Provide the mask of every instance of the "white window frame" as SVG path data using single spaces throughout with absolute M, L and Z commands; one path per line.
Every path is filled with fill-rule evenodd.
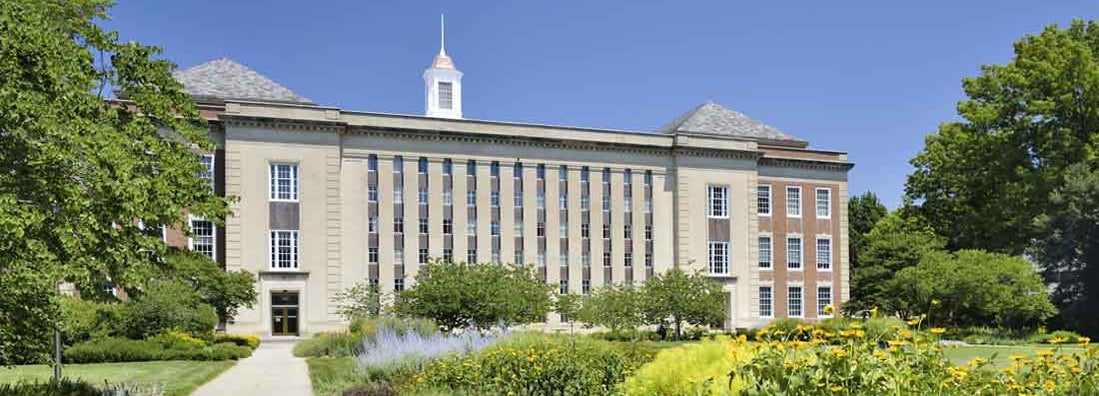
M 377 203 L 379 198 L 378 193 L 379 195 L 379 190 L 377 185 L 368 185 L 368 203 Z
M 817 236 L 814 247 L 815 247 L 815 266 L 818 271 L 831 271 L 833 266 L 832 265 L 832 238 L 826 235 L 824 236 Z M 821 267 L 821 250 L 820 252 L 821 241 L 827 241 L 828 245 L 828 253 L 825 257 L 827 258 L 826 267 Z
M 786 216 L 791 217 L 800 218 L 802 215 L 802 201 L 801 186 L 786 186 Z M 790 197 L 791 192 L 796 192 L 797 196 L 797 200 L 791 200 Z M 796 214 L 795 212 L 791 209 L 796 209 Z
M 789 234 L 786 238 L 786 269 L 790 271 L 802 271 L 804 268 L 804 239 L 801 235 L 795 234 Z M 797 261 L 798 267 L 791 267 L 791 257 L 790 240 L 795 238 L 798 239 L 798 244 Z
M 208 222 L 210 225 L 211 234 L 209 235 L 210 239 L 210 259 L 216 262 L 217 260 L 217 228 L 216 224 L 202 217 L 190 216 L 190 214 L 188 224 L 190 227 L 192 235 L 188 237 L 188 250 L 195 251 L 194 246 L 195 248 L 194 239 L 195 229 L 194 225 L 196 221 L 201 222 Z
M 761 270 L 772 270 L 774 267 L 774 240 L 773 236 L 760 234 L 758 237 L 757 242 L 757 267 Z M 767 239 L 767 261 L 765 263 L 761 257 L 763 252 L 761 240 Z M 763 264 L 766 263 L 766 266 Z
M 805 291 L 803 285 L 799 284 L 792 284 L 787 286 L 787 317 L 798 318 L 803 318 L 805 315 Z M 799 311 L 797 315 L 791 314 L 793 303 L 796 299 L 791 298 L 791 293 L 795 287 L 798 291 L 798 297 L 797 299 Z
M 707 270 L 709 275 L 718 275 L 725 276 L 729 275 L 729 243 L 720 241 L 709 241 L 707 245 L 708 246 L 707 253 L 708 260 Z M 715 271 L 715 265 L 719 264 L 723 266 L 723 271 Z M 719 251 L 714 249 L 721 249 Z
M 771 285 L 761 285 L 757 290 L 757 308 L 759 317 L 764 318 L 772 318 L 774 315 L 774 287 Z M 767 292 L 767 304 L 768 310 L 767 314 L 764 314 L 763 309 L 763 292 L 765 288 Z
M 269 164 L 269 183 L 268 187 L 269 195 L 269 201 L 274 202 L 299 202 L 299 184 L 300 180 L 299 175 L 299 164 L 290 162 L 273 162 Z M 278 172 L 278 168 L 283 166 L 288 167 L 289 171 L 288 179 L 290 183 L 289 190 L 287 198 L 281 198 L 277 187 L 279 182 L 284 179 L 277 176 Z
M 814 190 L 814 199 L 816 218 L 821 219 L 830 219 L 831 215 L 832 189 L 824 187 L 819 187 Z M 825 212 L 822 216 L 821 210 L 822 208 L 819 195 L 821 192 L 825 192 L 827 201 L 823 208 Z
M 728 193 L 729 189 L 727 185 L 707 185 L 707 218 L 729 218 Z M 715 196 L 715 192 L 720 191 L 721 197 L 719 198 Z M 716 209 L 720 208 L 720 214 Z M 715 200 L 720 200 L 720 202 L 715 202 Z
M 268 269 L 272 271 L 284 271 L 291 272 L 300 270 L 300 249 L 301 243 L 300 238 L 300 234 L 298 230 L 269 230 L 268 263 Z M 278 242 L 282 237 L 282 233 L 285 233 L 291 243 L 289 247 L 291 250 L 289 261 L 289 265 L 285 267 L 276 266 L 278 253 L 276 249 Z
M 437 104 L 440 109 L 449 110 L 453 110 L 453 102 L 454 94 L 453 96 L 454 84 L 449 81 L 439 81 L 437 85 L 438 98 L 438 102 Z
M 206 168 L 198 174 L 198 177 L 206 181 L 211 191 L 215 190 L 216 165 L 215 160 L 215 156 L 212 154 L 199 154 L 200 163 Z
M 773 211 L 773 199 L 772 186 L 769 184 L 762 184 L 757 186 L 756 198 L 757 202 L 757 214 L 760 216 L 765 216 L 770 217 Z M 759 202 L 761 198 L 760 191 L 766 189 L 766 206 L 760 206 Z
M 818 318 L 830 318 L 833 316 L 830 314 L 826 314 L 824 308 L 827 305 L 831 305 L 833 300 L 832 285 L 818 285 L 816 289 L 817 313 Z M 828 299 L 827 304 L 823 304 L 820 297 L 822 289 L 828 289 Z

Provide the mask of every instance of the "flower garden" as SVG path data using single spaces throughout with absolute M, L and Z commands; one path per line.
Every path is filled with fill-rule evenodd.
M 925 321 L 919 318 L 906 322 L 889 318 L 858 320 L 837 318 L 814 325 L 784 320 L 746 334 L 710 334 L 697 341 L 678 343 L 644 341 L 615 342 L 584 335 L 553 335 L 529 332 L 497 332 L 456 335 L 433 333 L 426 335 L 408 329 L 397 330 L 399 319 L 376 327 L 376 332 L 341 335 L 363 339 L 364 346 L 341 358 L 316 357 L 309 362 L 317 395 L 433 395 L 452 394 L 479 395 L 930 395 L 1082 395 L 1099 393 L 1099 347 L 1090 345 L 1090 338 L 1058 339 L 1027 354 L 1011 354 L 1002 366 L 985 356 L 954 364 L 950 358 L 958 348 L 941 341 L 947 329 L 923 327 Z M 337 372 L 317 373 L 320 362 L 344 359 Z

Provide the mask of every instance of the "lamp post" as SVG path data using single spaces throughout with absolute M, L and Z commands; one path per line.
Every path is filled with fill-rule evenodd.
M 61 334 L 58 323 L 54 329 L 54 340 L 53 344 L 54 349 L 53 380 L 55 384 L 60 383 L 62 372 L 62 363 L 61 361 L 62 357 Z M 62 282 L 57 282 L 57 290 L 59 294 L 62 293 Z

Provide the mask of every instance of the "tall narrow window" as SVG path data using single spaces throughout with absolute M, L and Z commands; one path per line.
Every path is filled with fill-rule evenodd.
M 453 262 L 453 250 L 451 249 L 443 249 L 443 260 L 446 262 Z
M 537 180 L 544 180 L 545 178 L 545 165 L 540 163 L 537 167 Z
M 514 193 L 514 198 L 513 196 L 514 204 L 515 208 L 522 208 L 524 204 L 523 205 L 524 200 L 523 197 L 524 195 L 522 190 L 516 190 Z
M 792 317 L 799 317 L 803 316 L 802 305 L 802 287 L 798 286 L 789 286 L 787 295 L 788 303 L 788 307 L 787 316 Z
M 443 201 L 444 206 L 452 206 L 453 204 L 453 191 L 449 189 L 444 189 L 442 193 Z
M 368 259 L 369 263 L 373 264 L 377 264 L 379 261 L 379 248 L 375 247 L 371 247 L 369 248 L 368 249 Z
M 758 239 L 758 267 L 762 269 L 768 269 L 772 268 L 772 241 L 770 236 L 760 236 Z
M 203 219 L 190 219 L 191 237 L 189 241 L 191 250 L 206 256 L 215 261 L 215 228 L 213 222 Z
M 204 155 L 200 155 L 199 160 L 203 167 L 203 169 L 198 173 L 198 177 L 206 182 L 212 192 L 214 189 L 214 181 L 215 169 L 214 156 L 209 154 Z
M 728 260 L 728 242 L 709 242 L 709 273 L 712 275 L 726 275 L 729 273 Z
M 490 165 L 490 177 L 493 178 L 499 178 L 500 174 L 500 165 L 498 161 L 493 161 Z
M 378 201 L 378 187 L 375 185 L 370 185 L 368 188 L 368 202 L 373 203 L 379 202 Z
M 540 209 L 545 209 L 545 194 L 543 191 L 539 191 L 537 195 L 537 208 Z
M 563 295 L 568 294 L 568 292 L 569 284 L 568 279 L 563 279 L 559 280 L 559 294 Z
M 632 267 L 633 262 L 633 258 L 632 251 L 627 250 L 624 254 L 624 266 L 627 267 Z
M 817 188 L 815 191 L 816 218 L 827 219 L 831 217 L 831 189 L 827 188 Z
M 420 157 L 418 160 L 418 173 L 421 174 L 426 174 L 428 171 L 428 159 L 425 157 Z
M 817 317 L 829 317 L 832 315 L 827 313 L 826 307 L 832 304 L 832 291 L 830 286 L 817 286 Z
M 590 182 L 590 170 L 588 166 L 584 166 L 581 168 L 580 179 L 582 183 L 586 183 Z
M 605 184 L 609 184 L 610 182 L 611 176 L 611 172 L 610 168 L 604 168 L 602 171 L 602 183 Z
M 427 264 L 429 260 L 429 250 L 425 248 L 421 248 L 419 249 L 418 260 L 419 264 Z
M 368 172 L 377 172 L 378 168 L 378 159 L 377 155 L 373 154 L 372 154 L 368 156 Z
M 467 191 L 467 206 L 471 207 L 475 207 L 476 205 L 476 191 L 474 190 L 471 190 Z
M 368 232 L 371 233 L 377 233 L 378 231 L 378 219 L 376 215 L 371 215 L 368 220 Z
M 399 186 L 395 186 L 394 191 L 394 204 L 403 204 L 403 187 Z
M 787 237 L 787 269 L 801 270 L 802 266 L 802 239 L 799 237 Z
M 568 169 L 566 165 L 560 165 L 558 174 L 560 183 L 561 182 L 566 182 L 567 180 L 567 175 Z
M 467 252 L 467 263 L 476 263 L 477 261 L 477 250 L 475 249 L 468 249 Z
M 591 291 L 591 281 L 588 279 L 583 279 L 582 282 L 581 293 L 585 295 L 589 295 Z
M 451 219 L 443 219 L 442 227 L 443 229 L 443 234 L 446 235 L 452 235 L 453 233 L 453 220 Z
M 395 278 L 394 281 L 394 291 L 396 292 L 400 292 L 404 290 L 404 278 Z
M 757 188 L 757 213 L 760 215 L 764 215 L 769 216 L 771 213 L 771 185 L 759 185 Z
M 398 155 L 393 157 L 392 163 L 393 167 L 393 173 L 398 174 L 403 173 L 403 156 Z
M 298 269 L 299 265 L 298 261 L 299 251 L 299 235 L 297 230 L 272 230 L 270 233 L 270 268 L 274 270 L 291 270 Z
M 422 205 L 426 205 L 428 202 L 428 190 L 425 188 L 420 188 L 418 191 L 418 203 Z
M 418 221 L 418 228 L 419 234 L 423 235 L 427 235 L 429 231 L 429 222 L 427 217 L 420 217 Z
M 475 178 L 476 176 L 476 161 L 474 160 L 468 160 L 467 163 L 467 177 L 470 177 Z
M 490 224 L 490 228 L 491 236 L 500 236 L 500 222 L 495 220 L 492 220 Z
M 451 82 L 440 81 L 438 84 L 438 105 L 440 109 L 448 109 L 448 110 L 453 108 L 453 87 Z
M 709 203 L 708 208 L 708 216 L 715 218 L 728 218 L 728 208 L 727 203 L 728 199 L 727 195 L 728 191 L 728 186 L 708 186 L 708 199 Z
M 761 286 L 759 289 L 759 295 L 758 293 L 759 301 L 759 317 L 770 317 L 773 315 L 772 304 L 772 287 L 768 286 Z
M 500 192 L 498 191 L 491 191 L 490 196 L 490 202 L 491 206 L 495 208 L 500 206 Z
M 447 158 L 443 160 L 443 174 L 447 176 L 451 176 L 453 173 L 453 163 L 451 159 Z
M 610 197 L 606 196 L 602 196 L 602 208 L 603 212 L 608 212 L 610 211 L 611 203 Z
M 399 234 L 404 232 L 404 224 L 403 217 L 395 217 L 393 222 L 394 226 L 394 232 Z
M 786 187 L 786 199 L 787 215 L 794 217 L 801 217 L 801 191 L 800 187 Z
M 817 238 L 816 243 L 816 268 L 819 270 L 831 270 L 831 239 L 827 238 Z
M 522 163 L 521 163 L 516 162 L 513 166 L 513 178 L 516 179 L 521 179 L 522 177 L 523 167 Z
M 298 185 L 298 165 L 294 164 L 277 163 L 270 165 L 270 200 L 275 201 L 297 201 L 299 188 Z
M 399 247 L 394 249 L 394 254 L 393 259 L 394 265 L 403 265 L 404 263 L 404 252 L 403 247 Z
M 513 232 L 515 237 L 523 237 L 524 231 L 524 223 L 521 219 L 517 219 L 513 225 Z

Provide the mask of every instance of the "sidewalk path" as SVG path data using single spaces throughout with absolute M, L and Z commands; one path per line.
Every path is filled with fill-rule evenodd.
M 272 396 L 276 395 L 297 396 L 312 396 L 312 390 L 305 359 L 294 357 L 291 351 L 296 342 L 292 340 L 264 340 L 258 349 L 254 351 L 251 357 L 243 359 L 214 379 L 197 389 L 191 396 Z

